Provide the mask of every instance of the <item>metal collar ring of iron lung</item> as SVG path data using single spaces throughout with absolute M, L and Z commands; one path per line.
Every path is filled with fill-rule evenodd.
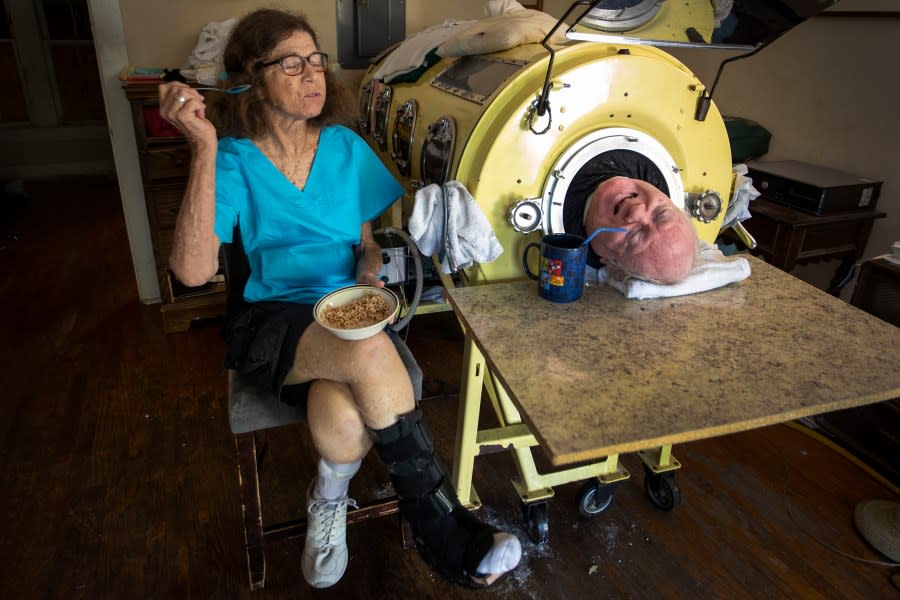
M 415 191 L 424 185 L 455 180 L 463 184 L 478 202 L 505 251 L 498 259 L 469 270 L 474 282 L 523 278 L 520 258 L 526 245 L 546 234 L 565 232 L 564 211 L 568 187 L 584 165 L 603 152 L 626 149 L 642 155 L 658 169 L 675 204 L 685 208 L 700 239 L 713 242 L 719 231 L 731 196 L 733 177 L 728 136 L 720 113 L 712 102 L 705 120 L 694 119 L 698 98 L 707 87 L 688 68 L 666 52 L 646 43 L 635 45 L 621 42 L 569 40 L 548 50 L 540 44 L 527 44 L 493 54 L 446 58 L 430 66 L 413 82 L 386 84 L 372 77 L 388 53 L 375 59 L 360 83 L 358 120 L 363 137 L 408 190 L 401 212 L 390 224 L 398 228 L 411 215 Z M 545 117 L 536 117 L 534 108 L 545 88 L 549 108 Z M 652 20 L 662 18 L 674 3 L 666 1 Z M 824 8 L 824 0 L 807 0 Z
M 572 3 L 571 11 L 578 5 L 589 5 L 566 33 L 568 39 L 643 44 L 665 47 L 685 47 L 748 50 L 746 54 L 729 58 L 722 62 L 711 86 L 701 91 L 694 117 L 701 121 L 706 118 L 715 88 L 726 64 L 752 56 L 792 28 L 835 4 L 838 0 L 772 0 L 765 2 L 754 0 L 687 0 L 677 3 L 664 0 L 583 0 Z
M 683 0 L 676 2 L 665 0 L 584 0 L 573 4 L 588 7 L 566 34 L 571 39 L 641 44 L 748 50 L 770 43 L 791 29 L 837 3 L 837 0 L 711 0 Z

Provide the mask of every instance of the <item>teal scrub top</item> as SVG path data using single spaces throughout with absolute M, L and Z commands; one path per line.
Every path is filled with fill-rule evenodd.
M 356 261 L 353 246 L 359 244 L 361 225 L 377 217 L 403 194 L 403 189 L 360 136 L 345 127 L 333 125 L 321 129 L 319 144 L 304 190 L 297 189 L 250 139 L 226 137 L 219 141 L 216 171 L 216 213 L 215 232 L 221 242 L 231 243 L 234 225 L 239 225 L 251 272 L 243 295 L 248 302 L 279 301 L 312 304 L 325 294 L 338 288 L 354 284 Z

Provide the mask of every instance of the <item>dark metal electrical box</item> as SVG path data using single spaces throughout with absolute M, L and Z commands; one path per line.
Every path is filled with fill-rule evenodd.
M 371 59 L 387 48 L 405 40 L 405 0 L 337 0 L 337 30 L 338 62 L 345 68 L 366 68 Z
M 848 210 L 873 209 L 877 203 L 882 183 L 840 171 L 793 160 L 783 161 L 747 161 L 748 175 L 752 178 L 754 187 L 766 198 L 777 203 L 786 205 L 819 215 Z

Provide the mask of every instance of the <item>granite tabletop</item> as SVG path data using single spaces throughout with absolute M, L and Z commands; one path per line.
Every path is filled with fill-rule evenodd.
M 450 303 L 555 466 L 720 435 L 836 410 L 900 397 L 900 330 L 758 259 L 749 256 L 752 274 L 744 281 L 704 293 L 666 299 L 629 300 L 607 285 L 587 287 L 581 300 L 561 305 L 539 298 L 535 281 L 494 283 L 447 290 Z

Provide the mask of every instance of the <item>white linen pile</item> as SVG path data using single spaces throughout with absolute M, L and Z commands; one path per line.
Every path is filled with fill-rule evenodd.
M 539 43 L 557 23 L 556 18 L 544 12 L 525 8 L 515 0 L 487 0 L 483 11 L 487 18 L 482 19 L 459 21 L 451 19 L 410 36 L 388 55 L 373 75 L 373 79 L 389 83 L 395 79 L 425 66 L 427 56 L 433 51 L 440 57 L 453 57 L 494 53 L 529 43 Z M 564 27 L 560 27 L 549 43 L 561 43 L 565 40 Z
M 223 21 L 211 22 L 202 28 L 198 38 L 198 43 L 189 57 L 186 66 L 180 70 L 187 77 L 192 77 L 200 84 L 213 86 L 217 84 L 224 69 L 223 59 L 224 51 L 232 30 L 238 22 L 238 18 L 231 18 Z

